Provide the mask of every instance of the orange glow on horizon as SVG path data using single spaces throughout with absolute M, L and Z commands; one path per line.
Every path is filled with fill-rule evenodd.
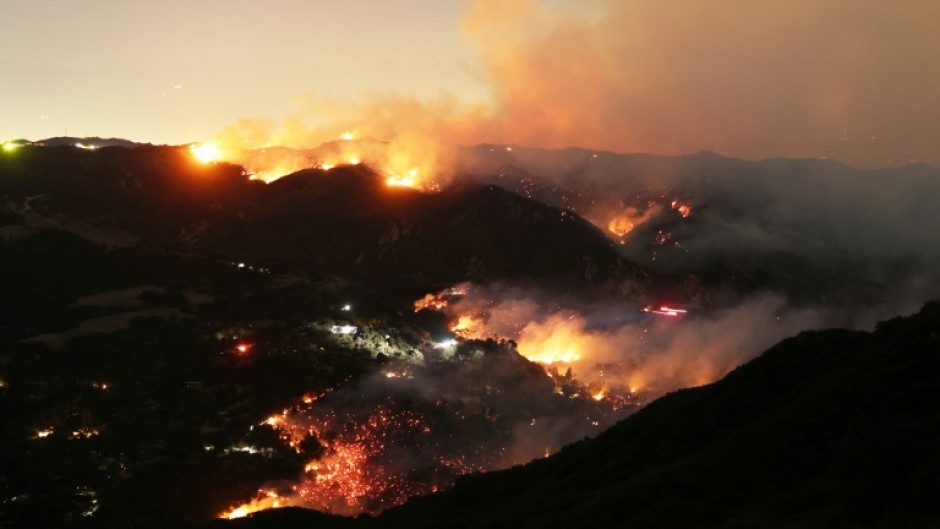
M 189 149 L 190 153 L 200 162 L 204 164 L 208 164 L 221 161 L 223 157 L 223 153 L 220 146 L 215 141 L 210 141 L 197 144 L 190 144 Z

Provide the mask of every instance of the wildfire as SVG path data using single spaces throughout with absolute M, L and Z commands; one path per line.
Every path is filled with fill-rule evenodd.
M 685 201 L 678 199 L 674 199 L 671 203 L 672 209 L 678 211 L 683 218 L 687 218 L 691 216 L 693 212 L 691 204 Z
M 413 304 L 415 313 L 425 310 L 443 311 L 453 302 L 467 295 L 468 289 L 467 285 L 458 285 L 435 294 L 431 293 L 426 294 L 423 298 L 416 300 Z
M 204 164 L 214 163 L 223 159 L 223 153 L 219 144 L 213 141 L 196 144 L 190 144 L 189 149 L 190 153 L 200 162 Z
M 459 336 L 466 338 L 472 338 L 477 337 L 482 324 L 481 320 L 471 315 L 460 315 L 457 319 L 450 327 L 451 332 Z
M 230 519 L 244 518 L 252 513 L 263 510 L 288 506 L 288 503 L 283 500 L 277 491 L 266 489 L 259 489 L 256 498 L 249 502 L 231 509 L 221 514 L 219 518 Z
M 391 187 L 402 187 L 417 188 L 417 181 L 419 174 L 418 169 L 413 168 L 408 170 L 406 176 L 400 176 L 394 173 L 390 173 L 386 180 L 386 184 Z
M 645 209 L 641 210 L 635 207 L 628 207 L 620 209 L 593 220 L 600 227 L 604 226 L 601 219 L 607 218 L 607 230 L 614 235 L 619 238 L 622 244 L 626 236 L 630 233 L 638 226 L 648 221 L 662 209 L 661 205 L 651 201 L 647 204 Z
M 632 231 L 635 227 L 634 223 L 625 217 L 619 216 L 611 220 L 608 225 L 608 230 L 619 237 L 623 237 Z
M 317 456 L 307 462 L 304 468 L 305 476 L 288 493 L 261 489 L 251 501 L 234 507 L 221 514 L 221 518 L 239 518 L 260 510 L 290 505 L 299 505 L 338 515 L 375 514 L 389 507 L 403 503 L 410 497 L 431 492 L 442 486 L 449 486 L 459 475 L 488 468 L 490 464 L 462 453 L 451 454 L 432 438 L 434 423 L 430 417 L 421 411 L 401 408 L 392 399 L 363 410 L 337 410 L 325 405 L 317 406 L 306 398 L 303 404 L 267 418 L 264 423 L 277 431 L 281 440 L 302 454 L 312 444 L 319 446 Z M 402 465 L 402 446 L 418 452 L 434 454 L 418 467 Z

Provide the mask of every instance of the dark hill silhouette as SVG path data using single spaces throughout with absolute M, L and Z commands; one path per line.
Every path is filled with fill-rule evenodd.
M 268 186 L 253 213 L 234 226 L 224 225 L 226 232 L 210 231 L 205 245 L 229 254 L 249 253 L 258 258 L 290 267 L 302 262 L 322 273 L 335 273 L 339 263 L 346 267 L 345 273 L 360 277 L 382 277 L 390 281 L 419 280 L 440 283 L 462 278 L 486 280 L 523 276 L 531 278 L 568 277 L 586 283 L 599 283 L 632 271 L 613 251 L 611 243 L 595 228 L 572 213 L 523 198 L 495 186 L 457 186 L 432 195 L 408 189 L 387 187 L 378 175 L 365 168 L 348 165 L 328 171 L 308 170 L 281 179 Z
M 940 520 L 937 498 L 940 488 L 940 360 L 940 303 L 932 302 L 914 316 L 882 322 L 872 333 L 833 330 L 804 333 L 782 342 L 714 384 L 670 393 L 592 440 L 575 443 L 554 456 L 505 471 L 463 478 L 451 491 L 420 498 L 373 519 L 337 520 L 296 509 L 264 512 L 235 523 L 218 522 L 213 527 L 253 528 L 328 527 L 815 527 L 936 527 Z
M 54 137 L 40 140 L 35 143 L 45 146 L 53 147 L 62 146 L 73 146 L 78 143 L 88 146 L 94 146 L 98 148 L 107 147 L 116 147 L 134 148 L 151 144 L 145 144 L 126 139 L 118 138 L 84 137 L 60 136 L 62 137 Z
M 196 164 L 184 147 L 103 148 L 89 151 L 67 147 L 30 147 L 0 160 L 0 193 L 22 205 L 31 196 L 31 208 L 46 215 L 82 221 L 132 234 L 143 244 L 273 267 L 282 272 L 317 277 L 333 275 L 349 278 L 373 289 L 391 288 L 418 291 L 468 279 L 493 280 L 515 277 L 561 279 L 577 284 L 607 284 L 613 290 L 624 281 L 646 284 L 646 274 L 619 257 L 608 240 L 594 226 L 567 211 L 518 196 L 492 185 L 464 185 L 433 194 L 386 186 L 381 176 L 365 166 L 342 166 L 329 171 L 305 170 L 267 185 L 249 179 L 241 167 L 227 164 Z

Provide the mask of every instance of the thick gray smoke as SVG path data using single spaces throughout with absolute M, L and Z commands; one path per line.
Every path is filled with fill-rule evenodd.
M 571 207 L 607 232 L 615 219 L 625 219 L 628 233 L 617 237 L 621 252 L 629 259 L 658 272 L 699 278 L 710 286 L 729 285 L 740 291 L 780 291 L 796 301 L 869 305 L 894 301 L 899 311 L 915 310 L 924 300 L 940 295 L 940 209 L 932 204 L 940 192 L 940 169 L 924 165 L 866 171 L 825 160 L 770 160 L 752 163 L 708 153 L 674 158 L 577 150 L 551 151 L 517 148 L 510 150 L 485 146 L 463 151 L 461 172 L 484 181 L 494 182 L 557 205 Z M 685 218 L 674 205 L 685 204 L 690 210 Z

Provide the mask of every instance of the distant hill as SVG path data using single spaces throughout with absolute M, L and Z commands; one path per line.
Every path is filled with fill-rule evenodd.
M 48 147 L 71 146 L 78 144 L 99 148 L 104 147 L 116 147 L 134 148 L 145 145 L 150 145 L 119 138 L 81 137 L 62 136 L 49 138 L 37 141 L 35 144 Z
M 834 330 L 804 333 L 782 342 L 714 384 L 669 394 L 594 439 L 575 443 L 554 456 L 500 472 L 463 478 L 451 491 L 416 499 L 375 519 L 339 520 L 296 509 L 262 512 L 249 519 L 212 526 L 237 528 L 296 527 L 561 527 L 806 527 L 936 527 L 940 522 L 940 451 L 940 321 L 940 303 L 932 302 L 915 315 L 883 322 L 871 333 Z

